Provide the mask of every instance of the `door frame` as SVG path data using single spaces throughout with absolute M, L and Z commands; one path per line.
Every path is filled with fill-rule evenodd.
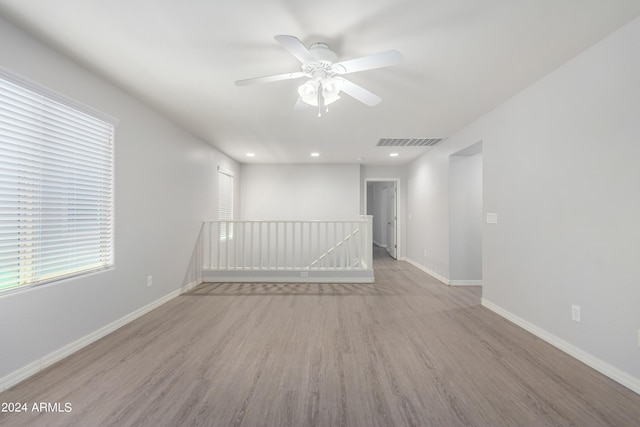
M 368 188 L 367 184 L 375 182 L 380 183 L 382 182 L 395 183 L 396 193 L 395 201 L 396 219 L 396 249 L 396 259 L 403 260 L 402 243 L 402 211 L 401 209 L 402 205 L 401 200 L 402 196 L 401 185 L 401 178 L 364 178 L 364 202 L 363 207 L 365 216 L 367 213 L 367 206 Z

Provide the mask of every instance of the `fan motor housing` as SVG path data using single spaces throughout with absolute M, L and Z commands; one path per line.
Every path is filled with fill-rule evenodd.
M 326 43 L 319 42 L 311 45 L 309 49 L 309 53 L 320 62 L 328 62 L 329 65 L 337 60 L 337 55 L 335 52 L 331 51 L 329 47 Z

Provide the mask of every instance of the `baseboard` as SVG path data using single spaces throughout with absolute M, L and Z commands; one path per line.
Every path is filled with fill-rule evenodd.
M 634 392 L 640 395 L 640 379 L 632 376 L 625 372 L 609 364 L 566 341 L 527 321 L 495 304 L 483 298 L 480 302 L 483 306 L 524 329 L 557 348 L 573 357 L 611 379 L 628 388 Z
M 378 243 L 375 241 L 373 241 L 373 244 L 381 248 L 387 248 L 387 245 Z
M 58 349 L 23 367 L 11 373 L 0 379 L 0 392 L 1 392 L 17 384 L 33 375 L 109 334 L 178 296 L 203 282 L 200 280 L 188 284 L 177 290 L 149 304 L 81 338 Z
M 201 277 L 197 280 L 187 284 L 182 287 L 180 293 L 182 294 L 187 292 L 191 290 L 197 286 L 205 282 L 204 281 Z
M 453 286 L 481 286 L 483 285 L 483 281 L 481 280 L 450 280 L 450 285 Z
M 441 282 L 447 285 L 451 285 L 450 280 L 443 276 L 438 274 L 424 266 L 409 258 L 403 258 L 400 258 L 400 260 L 405 261 L 426 273 Z

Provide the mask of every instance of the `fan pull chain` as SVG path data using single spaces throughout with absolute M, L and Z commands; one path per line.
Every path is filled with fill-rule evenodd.
M 321 117 L 321 112 L 324 102 L 323 94 L 323 90 L 322 83 L 320 82 L 318 82 L 318 91 L 317 89 L 318 97 L 318 113 L 317 117 Z

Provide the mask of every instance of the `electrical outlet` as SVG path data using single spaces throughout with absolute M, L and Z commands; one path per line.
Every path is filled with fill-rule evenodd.
M 572 320 L 576 322 L 580 322 L 581 320 L 581 310 L 580 306 L 576 305 L 571 305 L 571 314 Z
M 423 256 L 426 257 L 427 257 L 427 252 L 426 248 L 423 252 Z
M 152 277 L 150 274 L 147 278 L 147 287 L 151 287 L 152 285 Z
M 638 329 L 637 334 L 638 344 L 639 349 L 640 347 L 640 329 Z

